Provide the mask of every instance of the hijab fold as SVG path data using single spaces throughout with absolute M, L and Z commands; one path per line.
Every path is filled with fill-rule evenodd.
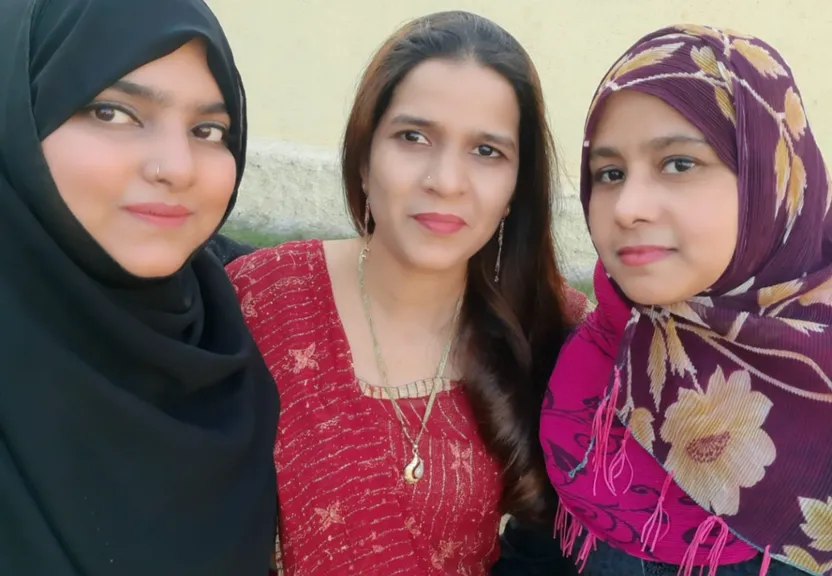
M 246 328 L 232 288 L 218 259 L 202 248 L 177 273 L 164 279 L 140 279 L 125 272 L 88 234 L 60 198 L 41 151 L 40 142 L 117 79 L 197 38 L 205 42 L 210 67 L 232 117 L 230 148 L 236 160 L 238 186 L 245 162 L 245 105 L 243 89 L 229 47 L 217 20 L 201 0 L 3 0 L 0 11 L 0 204 L 0 312 L 3 340 L 0 350 L 0 574 L 160 576 L 263 575 L 268 572 L 276 522 L 276 487 L 272 455 L 279 407 L 275 385 Z

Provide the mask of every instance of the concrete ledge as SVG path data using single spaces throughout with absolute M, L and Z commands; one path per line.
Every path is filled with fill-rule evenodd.
M 293 143 L 253 139 L 249 144 L 248 162 L 237 205 L 229 223 L 274 233 L 307 237 L 342 237 L 355 234 L 347 217 L 342 192 L 337 152 Z M 561 267 L 570 280 L 590 277 L 596 254 L 589 241 L 580 204 L 573 189 L 568 186 L 555 211 L 555 228 Z

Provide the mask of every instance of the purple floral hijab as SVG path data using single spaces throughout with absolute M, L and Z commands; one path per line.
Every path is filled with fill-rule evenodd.
M 722 160 L 738 173 L 740 208 L 739 237 L 733 260 L 721 279 L 706 293 L 669 307 L 635 306 L 618 351 L 616 370 L 594 428 L 590 452 L 604 445 L 614 413 L 692 499 L 713 514 L 709 525 L 691 538 L 705 538 L 717 523 L 771 556 L 815 574 L 832 574 L 832 315 L 832 222 L 829 176 L 807 120 L 801 96 L 788 65 L 774 49 L 758 39 L 732 31 L 696 26 L 680 26 L 660 30 L 641 39 L 611 68 L 597 92 L 587 119 L 586 136 L 589 140 L 605 97 L 617 90 L 633 89 L 660 97 L 701 130 Z M 582 162 L 581 198 L 586 213 L 591 190 L 586 141 Z

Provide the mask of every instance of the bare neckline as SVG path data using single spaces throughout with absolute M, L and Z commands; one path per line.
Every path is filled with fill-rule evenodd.
M 430 395 L 432 378 L 424 378 L 396 386 L 386 387 L 373 384 L 359 377 L 355 371 L 353 353 L 342 320 L 335 301 L 334 288 L 327 259 L 323 240 L 317 239 L 313 241 L 313 266 L 322 266 L 325 273 L 326 285 L 322 287 L 324 296 L 327 300 L 327 304 L 333 316 L 333 322 L 339 332 L 349 358 L 349 367 L 355 387 L 363 395 L 370 398 L 388 400 L 411 398 L 422 398 Z M 459 382 L 448 378 L 442 378 L 438 394 L 446 393 L 459 387 Z

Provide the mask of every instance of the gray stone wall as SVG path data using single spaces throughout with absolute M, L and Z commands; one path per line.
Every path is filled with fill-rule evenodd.
M 249 145 L 248 163 L 239 199 L 229 224 L 276 233 L 309 237 L 341 237 L 354 234 L 346 214 L 339 173 L 337 152 L 289 143 L 253 139 Z M 595 253 L 587 236 L 582 211 L 573 187 L 566 184 L 562 197 L 555 208 L 555 235 L 562 269 L 570 279 L 584 279 L 590 275 L 594 263 Z

